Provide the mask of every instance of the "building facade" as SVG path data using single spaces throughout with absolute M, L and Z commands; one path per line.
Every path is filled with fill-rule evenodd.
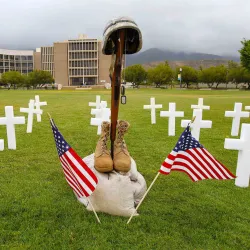
M 78 39 L 70 40 L 62 42 L 55 42 L 52 46 L 39 48 L 34 55 L 35 59 L 34 58 L 35 63 L 34 68 L 49 71 L 55 79 L 55 82 L 64 86 L 70 86 L 93 85 L 102 84 L 110 82 L 109 75 L 109 69 L 111 61 L 111 56 L 103 55 L 101 49 L 101 40 L 88 38 L 84 35 L 80 35 Z
M 101 41 L 97 39 L 91 39 L 84 35 L 80 35 L 78 39 L 69 40 L 61 42 L 56 42 L 51 46 L 46 46 L 36 49 L 36 51 L 0 50 L 0 74 L 10 71 L 18 71 L 25 75 L 35 70 L 42 70 L 50 72 L 54 78 L 56 83 L 65 86 L 97 85 L 101 84 L 110 83 L 109 74 L 109 69 L 111 62 L 111 56 L 104 55 L 102 54 Z
M 34 54 L 32 50 L 12 50 L 0 49 L 0 74 L 2 74 L 9 71 L 18 71 L 23 74 L 27 74 L 33 71 L 34 67 Z

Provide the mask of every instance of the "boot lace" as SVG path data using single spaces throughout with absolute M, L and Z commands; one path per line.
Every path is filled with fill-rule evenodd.
M 118 134 L 117 143 L 122 145 L 120 146 L 123 148 L 125 148 L 125 141 L 123 139 L 124 134 L 127 130 L 128 126 L 127 124 L 122 124 L 124 125 L 121 125 L 118 131 Z
M 105 134 L 104 137 L 100 140 L 102 140 L 102 144 L 101 149 L 102 147 L 102 154 L 103 152 L 104 154 L 107 149 L 107 142 L 109 137 L 109 133 L 106 131 L 105 130 Z

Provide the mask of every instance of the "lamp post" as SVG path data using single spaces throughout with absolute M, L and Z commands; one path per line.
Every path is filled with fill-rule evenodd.
M 181 71 L 182 73 L 182 68 L 180 68 L 179 72 L 180 70 L 180 88 L 182 88 L 182 78 Z

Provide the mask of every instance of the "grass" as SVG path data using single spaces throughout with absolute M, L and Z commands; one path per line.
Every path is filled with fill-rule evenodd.
M 97 224 L 92 213 L 86 211 L 82 205 L 76 201 L 75 197 L 65 181 L 58 158 L 46 112 L 50 112 L 61 132 L 72 147 L 83 157 L 93 152 L 98 138 L 95 127 L 90 126 L 90 109 L 87 102 L 95 100 L 95 95 L 100 94 L 103 100 L 107 100 L 110 107 L 110 91 L 99 90 L 95 91 L 4 91 L 0 92 L 0 117 L 4 115 L 4 105 L 14 105 L 15 115 L 21 115 L 18 108 L 27 106 L 28 102 L 35 94 L 39 94 L 42 101 L 47 101 L 49 105 L 44 108 L 45 113 L 42 117 L 42 123 L 34 123 L 32 134 L 26 134 L 26 125 L 16 125 L 17 151 L 7 150 L 0 152 L 0 249 L 140 249 L 250 249 L 250 190 L 236 187 L 233 181 L 221 181 L 209 180 L 193 183 L 185 174 L 174 172 L 168 176 L 160 176 L 139 210 L 140 216 L 133 219 L 130 225 L 126 225 L 127 218 L 112 216 L 100 213 L 101 225 Z M 127 90 L 127 104 L 120 106 L 120 119 L 126 119 L 132 125 L 125 139 L 131 154 L 136 161 L 138 169 L 144 176 L 149 186 L 155 176 L 162 162 L 174 146 L 183 128 L 179 127 L 181 118 L 177 118 L 176 125 L 177 129 L 175 137 L 168 137 L 168 120 L 160 117 L 157 109 L 157 124 L 150 125 L 150 111 L 142 108 L 144 104 L 149 104 L 149 98 L 154 95 L 157 104 L 163 104 L 163 110 L 168 110 L 168 102 L 177 102 L 177 110 L 185 110 L 185 119 L 192 117 L 191 104 L 197 104 L 197 97 L 204 97 L 204 103 L 211 106 L 211 110 L 203 112 L 203 119 L 213 120 L 213 129 L 202 129 L 200 141 L 213 155 L 221 161 L 235 174 L 238 152 L 224 149 L 224 139 L 230 136 L 232 119 L 224 117 L 225 110 L 233 110 L 234 102 L 241 102 L 245 105 L 250 105 L 250 93 L 237 91 L 188 91 L 147 89 Z M 5 127 L 0 125 L 0 138 L 6 139 Z M 248 122 L 248 118 L 241 121 Z

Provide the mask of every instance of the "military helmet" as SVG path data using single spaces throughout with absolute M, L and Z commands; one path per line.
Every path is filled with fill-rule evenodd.
M 102 50 L 103 54 L 108 55 L 115 53 L 117 49 L 115 45 L 116 45 L 116 41 L 119 37 L 118 38 L 119 34 L 118 30 L 125 29 L 125 42 L 124 53 L 127 54 L 132 54 L 136 53 L 141 50 L 142 44 L 142 37 L 141 32 L 137 25 L 131 18 L 127 17 L 118 17 L 120 18 L 113 19 L 109 22 L 108 23 L 105 28 L 103 34 L 103 39 Z

